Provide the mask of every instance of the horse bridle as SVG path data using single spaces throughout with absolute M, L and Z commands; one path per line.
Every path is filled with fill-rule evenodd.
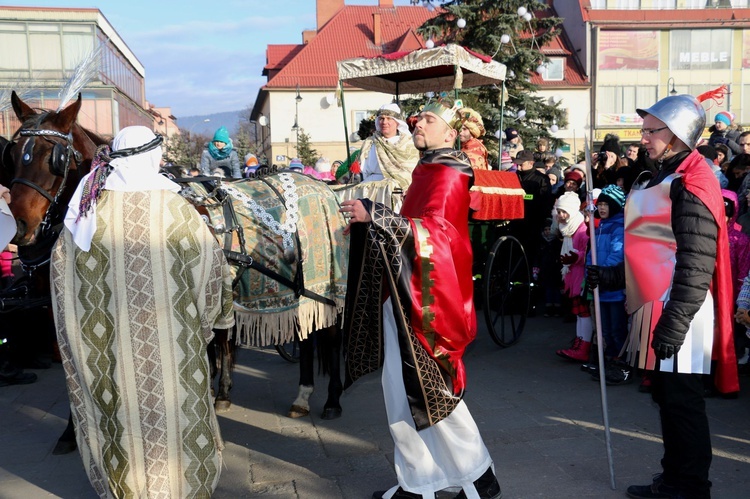
M 32 137 L 28 143 L 21 152 L 22 156 L 21 161 L 24 166 L 30 165 L 33 159 L 33 146 L 35 137 L 41 137 L 53 144 L 50 166 L 50 173 L 56 176 L 62 177 L 62 181 L 54 195 L 35 183 L 23 178 L 14 178 L 10 184 L 22 184 L 33 189 L 50 202 L 39 228 L 39 239 L 43 240 L 50 236 L 53 242 L 57 235 L 55 230 L 51 230 L 56 225 L 60 225 L 63 220 L 56 220 L 65 210 L 59 211 L 60 205 L 59 201 L 60 195 L 64 192 L 70 169 L 70 161 L 72 156 L 78 165 L 82 160 L 82 154 L 73 147 L 73 137 L 72 132 L 66 134 L 53 130 L 45 130 L 22 128 L 16 133 L 23 137 Z M 48 137 L 55 137 L 65 140 L 64 145 Z

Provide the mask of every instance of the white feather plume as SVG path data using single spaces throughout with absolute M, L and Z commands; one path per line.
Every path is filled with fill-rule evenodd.
M 61 89 L 59 93 L 60 102 L 57 111 L 61 110 L 93 79 L 97 76 L 100 70 L 101 62 L 101 53 L 102 45 L 90 52 L 80 61 L 67 81 Z
M 33 81 L 37 79 L 32 77 L 31 79 L 24 79 L 18 78 L 14 81 L 0 88 L 0 113 L 11 107 L 11 95 L 14 90 L 20 99 L 26 101 L 34 93 L 35 89 L 32 85 Z

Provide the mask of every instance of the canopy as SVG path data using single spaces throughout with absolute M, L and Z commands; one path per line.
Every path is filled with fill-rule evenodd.
M 505 65 L 456 44 L 449 44 L 429 49 L 421 49 L 409 52 L 398 52 L 372 58 L 356 58 L 338 61 L 337 66 L 340 81 L 362 89 L 397 95 L 444 91 L 500 83 L 505 79 L 506 69 Z

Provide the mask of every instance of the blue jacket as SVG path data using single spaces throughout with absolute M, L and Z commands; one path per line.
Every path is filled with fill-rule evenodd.
M 601 220 L 599 227 L 595 230 L 596 236 L 595 241 L 597 252 L 597 266 L 614 266 L 624 262 L 624 214 L 623 210 L 611 217 Z M 606 291 L 599 290 L 600 301 L 605 302 L 625 301 L 625 288 L 620 290 Z M 587 264 L 591 264 L 591 252 L 587 253 Z

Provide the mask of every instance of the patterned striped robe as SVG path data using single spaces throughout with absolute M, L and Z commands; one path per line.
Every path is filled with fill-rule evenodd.
M 97 227 L 89 253 L 78 249 L 66 228 L 53 250 L 51 271 L 53 302 L 59 344 L 65 369 L 78 445 L 89 478 L 99 497 L 176 498 L 210 496 L 219 480 L 223 444 L 211 400 L 206 346 L 212 337 L 212 328 L 227 328 L 233 325 L 230 271 L 219 246 L 193 207 L 177 194 L 167 191 L 128 192 L 104 191 L 96 207 Z

